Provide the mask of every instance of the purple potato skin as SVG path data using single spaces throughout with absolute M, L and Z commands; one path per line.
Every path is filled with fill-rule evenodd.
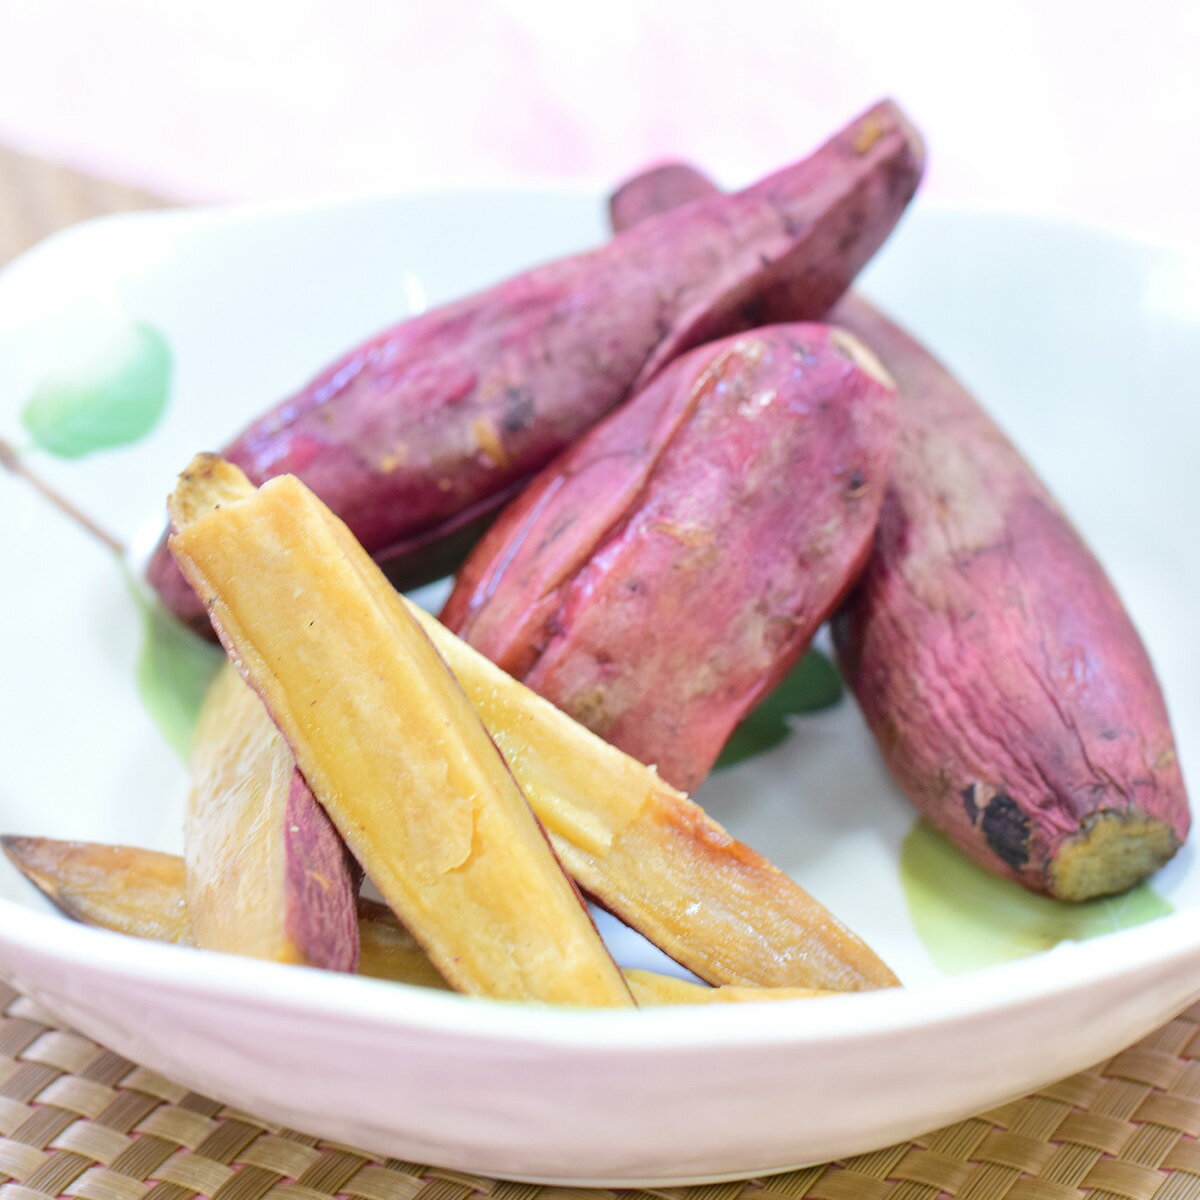
M 1042 483 L 988 415 L 948 371 L 906 333 L 858 297 L 847 297 L 830 317 L 871 345 L 894 375 L 900 389 L 900 437 L 874 548 L 862 579 L 833 625 L 840 661 L 896 781 L 921 811 L 981 865 L 1037 891 L 1072 901 L 1125 890 L 1169 858 L 1189 833 L 1189 807 L 1164 699 L 1142 642 L 1108 577 Z
M 322 807 L 318 803 L 257 693 L 244 682 L 233 664 L 219 671 L 204 699 L 191 749 L 192 786 L 187 805 L 184 832 L 188 903 L 195 944 L 216 950 L 337 971 L 354 971 L 360 953 L 354 903 L 362 875 Z
M 361 870 L 351 857 L 327 814 L 315 798 L 299 769 L 292 771 L 283 824 L 285 852 L 284 928 L 309 965 L 342 972 L 355 972 L 359 963 L 359 926 L 355 904 Z
M 787 304 L 794 319 L 818 318 L 835 302 L 891 230 L 917 187 L 925 160 L 920 138 L 894 103 L 882 102 L 859 117 L 807 158 L 734 195 L 716 195 L 646 221 L 595 250 L 536 268 L 482 292 L 406 321 L 357 347 L 249 427 L 222 452 L 256 484 L 278 474 L 295 473 L 345 522 L 368 551 L 381 562 L 413 555 L 508 499 L 514 489 L 683 352 L 707 340 L 759 324 L 762 306 Z M 168 607 L 184 620 L 204 629 L 204 611 L 162 543 L 146 573 Z
M 664 162 L 640 172 L 621 185 L 610 195 L 608 203 L 609 219 L 612 229 L 619 234 L 648 219 L 696 200 L 719 194 L 719 188 L 705 175 L 686 162 Z
M 737 723 L 789 670 L 854 580 L 870 547 L 896 433 L 895 396 L 889 381 L 850 338 L 821 324 L 790 324 L 752 331 L 692 350 L 547 467 L 504 512 L 465 563 L 441 621 L 515 677 L 685 792 L 699 787 Z
M 1171 857 L 1191 829 L 1189 807 L 1164 698 L 1142 642 L 1108 577 L 1040 480 L 975 399 L 928 351 L 860 296 L 850 292 L 827 319 L 855 334 L 879 356 L 899 388 L 900 433 L 875 543 L 862 578 L 833 624 L 839 660 L 894 778 L 919 810 L 985 869 L 1058 899 L 1077 900 L 1124 891 Z M 686 163 L 672 163 L 635 176 L 614 192 L 609 209 L 616 230 L 717 189 L 707 176 Z M 769 315 L 787 320 L 787 305 Z

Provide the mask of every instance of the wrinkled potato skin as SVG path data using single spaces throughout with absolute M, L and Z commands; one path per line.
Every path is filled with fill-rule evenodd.
M 758 323 L 757 305 L 785 294 L 796 319 L 818 317 L 832 305 L 887 235 L 911 198 L 924 167 L 921 141 L 898 109 L 885 101 L 855 120 L 809 157 L 732 196 L 714 196 L 677 214 L 667 213 L 590 252 L 537 267 L 485 291 L 412 318 L 356 348 L 250 426 L 222 453 L 257 484 L 279 474 L 295 474 L 329 505 L 376 560 L 421 557 L 428 547 L 506 501 L 515 488 L 682 352 L 702 342 Z M 204 612 L 162 545 L 151 562 L 147 576 L 171 610 L 202 629 Z
M 1048 492 L 996 425 L 957 381 L 902 330 L 857 297 L 847 297 L 830 317 L 874 347 L 900 387 L 900 438 L 873 551 L 865 573 L 834 626 L 840 661 L 894 776 L 920 810 L 986 869 L 1065 900 L 1125 890 L 1171 855 L 1190 828 L 1187 800 L 1163 696 L 1142 643 L 1108 578 Z
M 828 318 L 857 335 L 878 354 L 900 388 L 900 435 L 876 543 L 862 582 L 834 626 L 841 663 L 896 779 L 920 810 L 983 867 L 1058 898 L 1077 899 L 1125 890 L 1169 858 L 1189 833 L 1190 813 L 1163 697 L 1139 637 L 1106 575 L 1040 481 L 975 400 L 928 352 L 858 295 L 848 294 Z M 644 172 L 623 184 L 609 201 L 613 228 L 620 231 L 654 214 L 714 192 L 715 184 L 688 163 L 671 163 Z M 767 312 L 775 320 L 790 319 L 786 303 Z
M 870 547 L 895 438 L 895 391 L 851 340 L 821 324 L 791 324 L 738 335 L 688 353 L 551 465 L 508 507 L 465 564 L 441 617 L 444 623 L 498 665 L 620 749 L 657 769 L 675 787 L 690 792 L 702 782 L 734 727 L 794 663 L 853 581 Z

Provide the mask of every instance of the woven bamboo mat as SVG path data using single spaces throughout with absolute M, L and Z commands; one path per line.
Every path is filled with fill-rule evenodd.
M 1072 1200 L 1200 1200 L 1200 1004 L 1108 1062 L 1020 1100 L 904 1144 L 843 1161 L 755 1181 L 626 1193 L 517 1184 L 480 1178 L 372 1155 L 298 1134 L 190 1092 L 57 1024 L 26 998 L 0 985 L 0 1200 L 35 1200 L 66 1195 L 92 1200 L 314 1200 L 474 1200 L 603 1200 L 617 1195 L 682 1200 Z M 0 263 L 61 226 L 101 213 L 162 206 L 161 199 L 0 148 Z
M 0 145 L 0 265 L 50 233 L 90 217 L 115 212 L 165 207 L 167 200 L 138 189 L 100 179 L 20 153 Z

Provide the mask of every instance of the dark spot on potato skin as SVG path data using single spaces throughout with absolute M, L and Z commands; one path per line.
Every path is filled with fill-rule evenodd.
M 980 825 L 989 848 L 1015 871 L 1025 867 L 1029 857 L 1030 822 L 1027 816 L 1010 796 L 1004 793 L 997 793 L 985 807 Z
M 502 430 L 509 433 L 520 433 L 531 425 L 536 414 L 536 407 L 533 396 L 529 389 L 521 386 L 513 386 L 506 389 L 504 396 L 504 408 L 500 423 Z
M 962 789 L 960 793 L 962 798 L 966 815 L 972 825 L 978 824 L 980 811 L 976 796 L 978 787 L 977 783 L 972 783 Z

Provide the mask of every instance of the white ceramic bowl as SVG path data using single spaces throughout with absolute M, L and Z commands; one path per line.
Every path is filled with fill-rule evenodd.
M 902 1140 L 1024 1093 L 1117 1051 L 1200 996 L 1200 870 L 1188 848 L 1151 883 L 1155 897 L 1099 909 L 1092 919 L 1116 924 L 1173 906 L 1173 915 L 1030 955 L 1028 929 L 1009 946 L 1005 898 L 988 894 L 969 912 L 927 875 L 920 904 L 900 864 L 913 847 L 912 814 L 887 781 L 849 701 L 798 723 L 782 746 L 711 780 L 700 797 L 739 836 L 767 853 L 865 935 L 901 973 L 906 989 L 820 1001 L 615 1013 L 524 1008 L 145 943 L 79 927 L 54 914 L 7 866 L 0 877 L 0 967 L 20 988 L 91 1037 L 198 1090 L 303 1130 L 391 1155 L 499 1176 L 576 1183 L 690 1182 L 786 1169 Z M 160 426 L 133 446 L 71 461 L 30 459 L 84 509 L 144 550 L 176 471 L 353 342 L 405 313 L 604 237 L 597 199 L 545 190 L 411 195 L 308 207 L 153 214 L 96 221 L 51 239 L 0 275 L 0 436 L 17 436 L 25 397 L 89 330 L 136 318 L 163 333 L 173 358 L 169 409 Z M 868 274 L 863 287 L 927 340 L 978 390 L 1053 485 L 1118 581 L 1156 659 L 1174 714 L 1185 770 L 1200 761 L 1200 559 L 1193 527 L 1200 508 L 1195 381 L 1200 375 L 1200 263 L 1186 255 L 1059 223 L 995 215 L 915 211 Z M 116 563 L 19 481 L 0 475 L 5 593 L 4 754 L 0 756 L 0 827 L 12 832 L 178 848 L 185 772 L 142 705 L 136 681 L 142 621 Z M 623 960 L 653 961 L 650 950 L 608 927 Z M 1063 930 L 1043 913 L 1026 919 L 1051 942 Z

